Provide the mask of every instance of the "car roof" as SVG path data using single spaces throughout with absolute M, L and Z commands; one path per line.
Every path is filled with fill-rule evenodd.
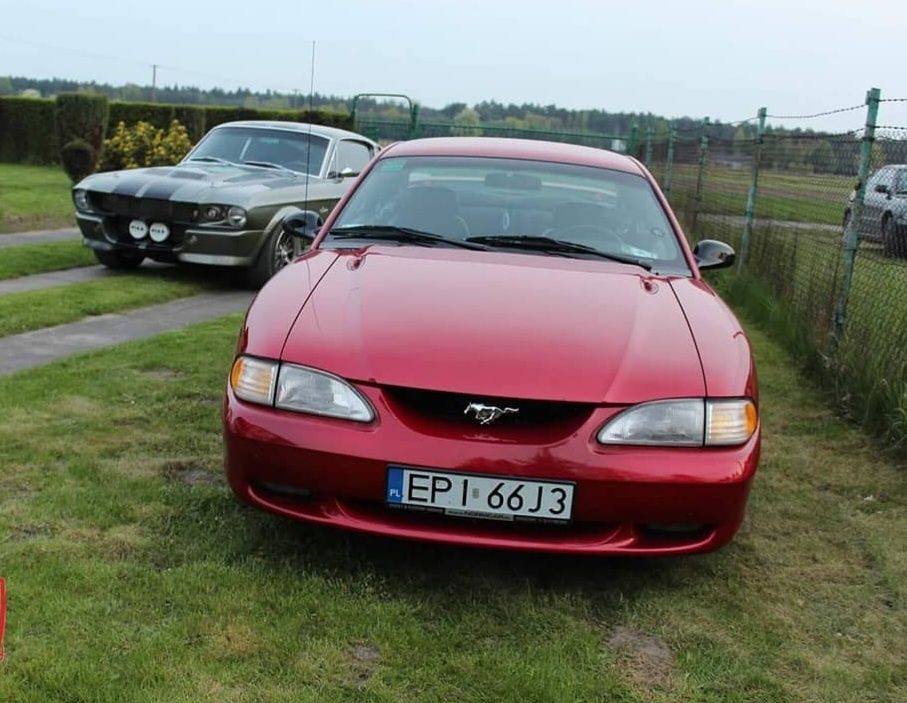
M 212 129 L 218 129 L 224 127 L 245 127 L 278 129 L 289 131 L 310 133 L 331 139 L 340 139 L 351 138 L 374 143 L 370 139 L 356 133 L 338 128 L 322 125 L 291 121 L 265 120 L 243 120 L 221 123 Z
M 470 156 L 544 161 L 598 167 L 641 175 L 643 171 L 636 160 L 628 156 L 602 149 L 566 143 L 524 139 L 489 137 L 444 137 L 418 139 L 397 143 L 381 152 L 380 158 L 411 156 Z

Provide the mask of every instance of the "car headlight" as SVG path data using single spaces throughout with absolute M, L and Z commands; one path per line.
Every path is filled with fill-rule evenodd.
M 76 207 L 79 211 L 91 211 L 91 204 L 88 195 L 88 191 L 84 189 L 75 189 L 73 192 L 73 200 Z
M 213 223 L 217 223 L 225 221 L 227 214 L 227 208 L 223 206 L 210 204 L 201 206 L 199 213 L 200 222 L 209 224 Z
M 376 417 L 372 407 L 360 393 L 345 381 L 331 374 L 306 367 L 252 357 L 240 356 L 235 360 L 230 376 L 230 383 L 235 395 L 243 401 L 276 407 L 280 409 L 344 419 L 360 422 L 370 422 Z
M 227 214 L 227 220 L 231 226 L 239 228 L 245 226 L 247 219 L 247 213 L 243 208 L 234 206 L 228 209 Z
M 597 434 L 597 442 L 606 444 L 672 446 L 723 446 L 738 445 L 747 441 L 755 431 L 758 421 L 756 405 L 750 399 L 681 399 L 650 402 L 634 406 L 620 413 L 606 423 Z
M 275 406 L 282 409 L 340 418 L 363 422 L 371 422 L 374 418 L 374 413 L 367 401 L 351 386 L 336 376 L 305 367 L 288 364 L 281 364 L 275 396 Z

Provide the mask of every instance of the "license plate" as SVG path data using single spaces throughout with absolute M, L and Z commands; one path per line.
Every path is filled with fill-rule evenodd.
M 425 509 L 452 515 L 511 521 L 516 520 L 552 521 L 565 522 L 571 519 L 574 484 L 567 482 L 541 481 L 473 474 L 446 472 L 407 467 L 391 466 L 388 468 L 386 499 L 389 506 Z

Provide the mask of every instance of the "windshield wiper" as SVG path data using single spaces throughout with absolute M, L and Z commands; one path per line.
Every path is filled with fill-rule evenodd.
M 386 225 L 354 225 L 350 226 L 333 227 L 328 235 L 333 238 L 344 239 L 374 239 L 403 242 L 431 246 L 441 244 L 476 250 L 488 250 L 486 246 L 480 243 L 445 237 L 441 235 L 405 227 Z
M 299 172 L 279 164 L 271 162 L 252 160 L 246 160 L 242 162 L 245 165 L 267 168 L 280 170 L 295 174 L 299 174 Z
M 543 236 L 489 235 L 468 237 L 465 241 L 494 246 L 521 248 L 545 252 L 570 254 L 570 253 L 591 255 L 596 257 L 640 267 L 646 270 L 652 270 L 652 264 L 641 259 L 605 252 L 590 246 Z
M 212 156 L 193 156 L 186 160 L 189 161 L 198 161 L 211 162 L 220 164 L 231 165 L 235 165 L 234 162 L 218 157 Z

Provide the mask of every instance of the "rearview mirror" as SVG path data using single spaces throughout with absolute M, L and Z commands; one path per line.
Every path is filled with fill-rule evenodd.
M 700 270 L 723 268 L 731 266 L 735 261 L 735 250 L 727 244 L 716 240 L 702 240 L 696 244 L 693 250 L 694 257 Z
M 293 237 L 304 240 L 306 244 L 311 243 L 317 234 L 322 222 L 320 216 L 314 211 L 308 210 L 289 215 L 283 220 L 282 225 L 283 231 Z
M 542 188 L 542 180 L 538 177 L 530 174 L 499 172 L 489 172 L 484 179 L 484 185 L 488 187 L 513 190 L 522 190 L 526 191 L 539 190 Z
M 888 195 L 890 192 L 889 186 L 882 184 L 877 184 L 875 187 L 875 192 Z

